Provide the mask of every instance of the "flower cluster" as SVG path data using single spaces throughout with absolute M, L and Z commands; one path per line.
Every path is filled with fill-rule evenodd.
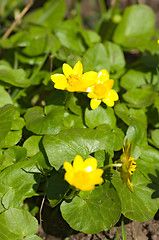
M 65 180 L 71 185 L 75 187 L 80 190 L 84 191 L 88 191 L 93 190 L 96 184 L 101 184 L 103 181 L 102 177 L 103 171 L 102 169 L 97 168 L 97 160 L 94 158 L 89 158 L 84 161 L 83 160 L 81 156 L 77 155 L 74 160 L 72 166 L 69 162 L 65 161 L 64 163 L 64 167 L 66 171 L 65 176 Z
M 93 71 L 89 71 L 83 74 L 83 68 L 82 64 L 79 60 L 72 69 L 69 65 L 65 63 L 62 68 L 64 74 L 55 74 L 51 75 L 51 80 L 55 83 L 54 87 L 58 89 L 70 91 L 68 92 L 88 92 L 88 97 L 92 99 L 91 100 L 90 105 L 92 109 L 96 109 L 100 104 L 103 101 L 106 105 L 111 107 L 114 106 L 114 101 L 118 101 L 118 95 L 115 90 L 112 89 L 115 80 L 109 79 L 109 73 L 105 70 L 104 69 L 97 73 L 97 72 Z
M 118 170 L 120 171 L 121 177 L 123 181 L 124 184 L 125 182 L 127 186 L 131 192 L 133 192 L 133 188 L 131 184 L 131 177 L 136 168 L 136 164 L 135 159 L 131 157 L 132 145 L 128 140 L 126 141 L 125 150 L 123 147 L 123 153 L 120 158 L 119 162 L 122 164 L 120 168 Z

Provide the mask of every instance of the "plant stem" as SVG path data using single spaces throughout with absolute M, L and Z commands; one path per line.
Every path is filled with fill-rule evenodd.
M 15 20 L 10 27 L 5 33 L 2 37 L 2 39 L 6 39 L 11 33 L 15 27 L 22 18 L 31 7 L 33 4 L 33 0 L 30 0 L 23 10 L 22 11 L 17 19 L 15 19 Z
M 99 3 L 102 16 L 106 13 L 107 9 L 106 8 L 105 1 L 103 0 L 99 0 Z
M 121 167 L 122 165 L 122 163 L 112 163 L 114 164 L 109 164 L 103 167 L 103 171 L 104 170 L 110 167 Z

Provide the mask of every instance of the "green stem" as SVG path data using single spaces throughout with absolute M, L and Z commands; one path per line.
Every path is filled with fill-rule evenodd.
M 103 0 L 99 0 L 99 3 L 102 16 L 106 13 L 107 9 L 106 8 L 105 1 Z
M 79 189 L 78 191 L 75 187 L 74 190 L 73 188 L 69 195 L 67 195 L 64 197 L 66 200 L 71 199 L 76 195 L 77 195 L 78 192 L 79 194 Z
M 112 163 L 114 164 L 109 164 L 103 167 L 103 170 L 105 170 L 110 167 L 121 167 L 122 165 L 122 163 Z

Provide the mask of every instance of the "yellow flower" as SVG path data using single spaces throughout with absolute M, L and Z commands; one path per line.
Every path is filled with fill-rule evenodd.
M 110 79 L 109 78 L 109 73 L 105 70 L 101 70 L 98 74 L 96 84 L 92 86 L 87 89 L 87 92 L 89 92 L 87 96 L 92 99 L 91 100 L 90 105 L 92 109 L 96 109 L 100 104 L 103 101 L 107 106 L 112 107 L 114 106 L 114 101 L 117 101 L 119 97 L 115 90 L 112 89 L 112 88 L 114 84 L 114 80 Z
M 88 191 L 93 190 L 96 184 L 101 184 L 103 181 L 102 177 L 103 171 L 102 169 L 98 169 L 97 166 L 97 160 L 94 158 L 89 158 L 84 161 L 83 160 L 81 156 L 77 155 L 74 160 L 72 166 L 71 163 L 70 163 L 66 161 L 64 163 L 64 167 L 66 171 L 65 176 L 65 180 L 71 185 L 75 187 L 80 190 L 84 191 Z
M 90 71 L 83 74 L 83 67 L 81 62 L 79 61 L 78 61 L 73 68 L 67 64 L 65 62 L 62 67 L 63 69 L 63 73 L 65 74 L 57 74 L 51 75 L 51 80 L 55 83 L 54 87 L 58 89 L 70 91 L 68 92 L 85 92 L 87 89 L 89 87 L 96 82 L 97 73 L 93 71 Z
M 136 168 L 136 164 L 135 159 L 131 157 L 132 145 L 128 140 L 129 139 L 127 139 L 125 147 L 125 150 L 123 147 L 123 153 L 120 158 L 119 162 L 123 164 L 122 165 L 118 170 L 119 170 L 121 175 L 121 180 L 122 178 L 124 184 L 125 182 L 127 186 L 131 192 L 133 192 L 133 188 L 131 184 L 131 177 Z
M 157 42 L 159 45 L 159 40 Z

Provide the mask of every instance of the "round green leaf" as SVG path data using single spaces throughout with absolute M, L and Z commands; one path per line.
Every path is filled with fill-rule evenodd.
M 26 122 L 26 127 L 28 130 L 33 132 L 37 134 L 55 134 L 59 132 L 61 128 L 62 124 L 62 120 L 64 116 L 64 109 L 63 107 L 50 105 L 51 106 L 47 106 L 43 109 L 42 107 L 35 107 L 28 109 L 24 117 Z
M 99 129 L 74 129 L 64 130 L 59 133 L 60 134 L 54 135 L 48 135 L 44 136 L 43 143 L 49 161 L 51 165 L 58 169 L 63 165 L 64 161 L 68 161 L 70 162 L 74 159 L 76 155 L 80 155 L 84 158 L 88 158 L 89 154 L 94 152 L 98 150 L 102 150 L 107 149 L 111 151 L 113 151 L 114 144 L 114 140 L 112 140 L 113 136 L 113 134 L 109 128 L 105 126 L 103 128 Z
M 114 110 L 113 109 L 108 107 L 108 108 L 105 109 L 100 106 L 99 107 L 93 110 L 86 108 L 85 113 L 85 119 L 86 125 L 90 128 L 94 128 L 101 124 L 107 124 L 111 127 L 109 128 L 114 128 L 116 124 L 116 118 L 114 114 Z
M 18 87 L 22 87 L 24 88 L 29 86 L 30 84 L 30 83 L 29 79 L 26 79 L 26 74 L 24 70 L 22 69 L 12 69 L 12 68 L 5 65 L 0 65 L 0 80 L 5 81 L 3 82 L 8 83 L 14 86 Z
M 7 91 L 6 91 L 4 87 L 0 86 L 0 107 L 2 107 L 7 104 L 12 104 L 13 103 L 11 97 Z
M 124 68 L 126 63 L 125 60 L 123 52 L 119 45 L 116 44 L 108 41 L 107 40 L 104 44 L 105 47 L 108 54 L 111 68 L 112 71 L 117 71 Z
M 2 148 L 8 148 L 15 145 L 19 142 L 22 137 L 22 130 L 17 130 L 19 131 L 10 131 L 6 137 L 5 138 L 3 142 L 2 140 Z
M 0 137 L 0 141 L 6 137 L 11 128 L 13 117 L 14 119 L 14 115 L 15 111 L 14 106 L 9 104 L 10 105 L 7 105 L 0 109 L 0 133 L 1 131 Z
M 154 103 L 155 98 L 156 96 L 156 92 L 152 91 L 153 90 L 143 89 L 132 89 L 128 91 L 124 94 L 123 95 L 124 100 L 128 102 L 130 105 L 130 106 L 138 108 L 142 108 L 147 107 Z
M 146 85 L 147 81 L 149 83 L 151 82 L 152 74 L 151 72 L 146 73 L 142 71 L 138 71 L 133 69 L 128 70 L 124 75 L 123 75 L 121 79 L 120 84 L 123 88 L 127 90 L 132 89 L 139 87 L 143 86 L 141 85 Z
M 0 192 L 3 196 L 1 202 L 1 203 L 5 208 L 14 207 L 20 207 L 25 199 L 33 196 L 36 195 L 36 191 L 38 187 L 40 180 L 41 176 L 39 171 L 36 166 L 36 162 L 32 161 L 22 161 L 24 162 L 19 162 L 12 165 L 3 170 L 0 174 Z
M 108 56 L 104 46 L 102 43 L 97 43 L 99 44 L 96 44 L 92 47 L 87 50 L 83 56 L 83 61 L 84 71 L 97 71 L 97 72 L 103 69 L 106 69 L 108 72 L 110 69 L 110 64 Z
M 123 103 L 119 104 L 116 104 L 114 109 L 116 114 L 117 114 L 118 117 L 122 119 L 122 121 L 126 123 L 128 125 L 133 122 L 137 120 L 138 121 L 142 123 L 145 128 L 147 128 L 147 117 L 145 113 L 146 111 L 143 109 L 134 109 L 132 108 L 128 109 L 126 105 Z
M 23 161 L 27 158 L 26 157 L 27 152 L 25 148 L 18 146 L 13 146 L 4 151 L 4 158 L 5 158 L 3 162 L 0 167 L 0 171 L 1 170 L 12 164 L 18 162 Z
M 39 143 L 42 137 L 43 136 L 32 136 L 27 139 L 26 140 L 23 145 L 27 150 L 27 156 L 30 157 L 34 156 L 35 154 L 39 152 L 40 148 L 39 150 Z
M 135 145 L 137 144 L 141 146 L 146 145 L 147 145 L 147 133 L 146 129 L 142 123 L 138 121 L 133 121 L 128 128 L 127 131 L 126 135 L 130 142 L 131 142 Z
M 113 170 L 112 182 L 116 189 L 119 195 L 121 202 L 122 208 L 122 212 L 124 216 L 130 219 L 135 220 L 140 222 L 144 222 L 148 221 L 153 218 L 158 208 L 157 202 L 153 199 L 152 198 L 153 190 L 147 186 L 151 183 L 143 174 L 142 174 L 138 168 L 138 160 L 137 163 L 137 169 L 134 173 L 132 181 L 133 191 L 133 193 L 128 189 L 126 185 L 122 183 L 119 172 Z
M 151 8 L 146 5 L 140 4 L 136 5 L 134 5 L 127 7 L 125 11 L 121 21 L 117 27 L 115 31 L 114 36 L 113 38 L 115 42 L 123 46 L 128 47 L 134 48 L 141 45 L 147 40 L 151 38 L 154 32 L 155 23 L 155 19 L 154 14 Z
M 103 186 L 96 187 L 93 191 L 89 192 L 81 192 L 78 196 L 74 197 L 72 201 L 62 203 L 60 208 L 62 213 L 63 218 L 65 219 L 72 228 L 78 231 L 81 231 L 85 233 L 90 233 L 92 234 L 97 233 L 103 230 L 107 230 L 114 226 L 120 217 L 121 211 L 121 206 L 119 198 L 117 193 L 111 184 L 107 182 L 102 185 Z
M 0 214 L 0 233 L 1 239 L 6 240 L 20 240 L 24 238 L 28 239 L 25 237 L 31 235 L 38 231 L 38 223 L 36 219 L 27 211 L 23 209 L 10 208 L 10 209 Z M 35 238 L 30 238 L 30 240 L 33 239 Z
M 159 129 L 154 129 L 156 130 L 152 131 L 151 136 L 152 140 L 155 145 L 155 146 L 159 148 Z
M 61 24 L 56 33 L 57 36 L 60 41 L 61 45 L 67 47 L 69 49 L 73 50 L 77 52 L 83 52 L 85 49 L 83 44 L 82 43 L 82 38 L 80 38 L 79 31 L 80 30 L 78 26 L 75 21 L 71 20 L 66 20 Z

